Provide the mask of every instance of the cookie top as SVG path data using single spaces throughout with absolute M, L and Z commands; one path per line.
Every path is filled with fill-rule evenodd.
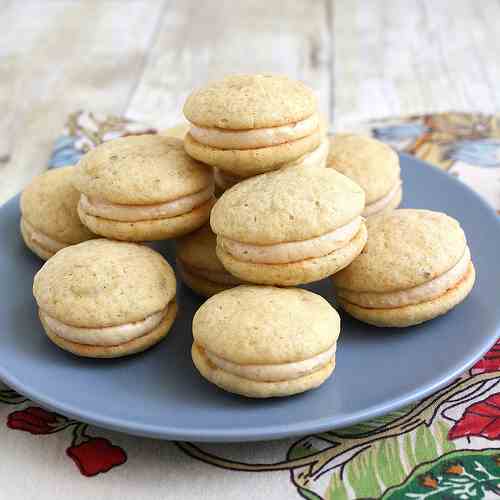
M 237 75 L 227 76 L 222 80 L 213 82 L 202 88 L 194 91 L 188 98 L 183 109 L 184 114 L 188 120 L 198 126 L 237 130 L 272 127 L 285 125 L 305 119 L 315 113 L 317 109 L 317 103 L 315 95 L 306 85 L 282 75 L 268 74 L 245 75 Z
M 182 140 L 158 135 L 141 135 L 120 138 L 104 143 L 91 150 L 80 159 L 74 180 L 74 184 L 79 191 L 90 197 L 100 198 L 113 203 L 120 204 L 142 205 L 166 202 L 201 191 L 213 182 L 213 173 L 209 168 L 191 158 L 185 153 Z
M 254 177 L 239 183 L 224 193 L 215 204 L 211 216 L 211 225 L 214 232 L 227 238 L 247 243 L 260 244 L 271 244 L 283 242 L 301 241 L 322 235 L 344 225 L 360 215 L 364 207 L 365 199 L 363 190 L 351 180 L 332 169 L 294 167 Z
M 172 268 L 160 254 L 143 245 L 100 239 L 96 239 L 63 249 L 45 263 L 34 279 L 33 292 L 39 307 L 49 315 L 66 324 L 81 327 L 101 327 L 119 325 L 141 320 L 154 313 L 163 310 L 176 294 L 176 281 Z
M 216 236 L 212 231 L 209 225 L 205 225 L 196 231 L 189 234 L 176 241 L 176 246 L 177 256 L 181 261 L 190 266 L 210 271 L 221 272 L 225 272 L 225 268 L 222 265 L 216 254 Z
M 386 195 L 397 183 L 400 175 L 399 159 L 397 153 L 387 145 L 377 140 L 364 136 L 352 134 L 338 134 L 330 137 L 330 150 L 327 160 L 327 166 L 335 169 L 353 180 L 362 187 L 366 195 L 366 203 L 370 204 Z
M 360 256 L 346 268 L 333 276 L 334 283 L 338 287 L 354 291 L 386 292 L 402 290 L 423 284 L 441 275 L 453 267 L 463 255 L 466 245 L 466 238 L 459 222 L 443 213 L 416 209 L 399 209 L 387 214 L 377 215 L 367 220 L 368 241 Z
M 77 207 L 80 194 L 73 186 L 72 181 L 75 170 L 74 166 L 67 167 L 50 170 L 36 177 L 22 192 L 20 204 L 22 216 L 36 229 L 55 240 L 67 244 L 74 244 L 96 237 L 93 233 L 82 224 L 77 213 Z
M 303 289 L 256 286 L 239 286 L 218 294 L 207 300 L 198 310 L 193 319 L 193 339 L 200 345 L 221 358 L 240 364 L 270 364 L 294 362 L 310 358 L 327 350 L 336 342 L 340 332 L 340 318 L 334 308 L 321 296 Z

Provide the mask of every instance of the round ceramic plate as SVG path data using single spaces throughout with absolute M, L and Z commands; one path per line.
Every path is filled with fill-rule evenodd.
M 156 347 L 142 354 L 116 360 L 94 360 L 78 358 L 59 349 L 47 339 L 38 320 L 36 307 L 31 292 L 33 276 L 43 263 L 25 248 L 18 231 L 19 218 L 18 197 L 0 208 L 0 378 L 11 387 L 46 407 L 80 420 L 127 433 L 167 439 L 203 441 L 235 441 L 269 439 L 321 431 L 349 425 L 398 408 L 426 395 L 455 378 L 483 354 L 496 340 L 500 325 L 500 309 L 498 305 L 500 229 L 496 214 L 473 192 L 451 176 L 408 156 L 401 156 L 405 206 L 443 211 L 457 218 L 465 229 L 478 275 L 475 287 L 465 302 L 445 316 L 416 327 L 405 329 L 386 329 L 371 327 L 343 315 L 336 370 L 331 378 L 318 389 L 294 397 L 266 400 L 253 400 L 226 393 L 202 379 L 194 368 L 190 356 L 192 315 L 203 301 L 184 286 L 179 286 L 178 298 L 180 313 L 168 337 Z M 328 279 L 309 287 L 334 302 L 333 290 Z M 166 242 L 155 246 L 174 264 L 174 249 L 171 243 Z

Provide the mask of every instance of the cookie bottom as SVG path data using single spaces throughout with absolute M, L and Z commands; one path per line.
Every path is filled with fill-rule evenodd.
M 124 222 L 107 219 L 91 215 L 85 212 L 78 205 L 78 213 L 82 223 L 95 233 L 108 238 L 126 241 L 134 241 L 138 242 L 145 241 L 159 240 L 179 237 L 189 233 L 202 226 L 209 218 L 211 208 L 215 201 L 214 196 L 211 199 L 187 213 L 174 217 L 152 220 L 132 222 Z
M 243 150 L 219 149 L 199 143 L 188 132 L 184 139 L 184 146 L 187 153 L 192 157 L 204 163 L 218 168 L 231 175 L 243 177 L 248 177 L 281 168 L 282 164 L 292 162 L 317 148 L 322 140 L 322 136 L 319 130 L 305 137 L 274 146 Z
M 43 260 L 47 260 L 55 254 L 51 251 L 41 246 L 32 239 L 21 218 L 20 224 L 20 228 L 21 234 L 26 245 L 30 250 Z
M 475 282 L 475 269 L 471 261 L 467 273 L 461 281 L 442 295 L 434 299 L 416 304 L 388 309 L 366 308 L 356 305 L 341 298 L 337 299 L 340 307 L 352 316 L 361 321 L 375 326 L 386 327 L 405 327 L 419 324 L 445 314 L 464 300 L 470 292 Z
M 331 375 L 335 367 L 335 358 L 327 364 L 315 371 L 307 375 L 292 380 L 276 382 L 260 382 L 240 377 L 220 369 L 211 363 L 205 355 L 203 349 L 193 343 L 191 352 L 193 361 L 196 367 L 202 376 L 210 382 L 229 392 L 253 398 L 263 398 L 288 396 L 304 392 L 318 387 Z
M 47 335 L 52 342 L 62 349 L 82 357 L 99 358 L 113 358 L 126 356 L 141 352 L 151 347 L 161 341 L 168 333 L 176 317 L 177 311 L 177 305 L 175 299 L 169 304 L 166 315 L 158 326 L 153 330 L 147 334 L 119 345 L 113 346 L 94 346 L 72 342 L 65 339 L 57 335 L 48 328 L 41 316 L 40 319 Z
M 360 229 L 356 235 L 347 245 L 324 256 L 285 264 L 260 264 L 240 261 L 225 251 L 218 245 L 216 250 L 217 255 L 224 266 L 230 273 L 244 281 L 257 284 L 285 286 L 292 286 L 309 283 L 323 279 L 336 273 L 351 263 L 361 252 L 367 242 L 367 232 L 365 224 L 362 224 Z
M 388 204 L 386 205 L 380 210 L 366 217 L 372 217 L 383 214 L 386 214 L 398 208 L 402 201 L 403 195 L 403 190 L 401 185 L 400 188 L 396 191 L 395 195 L 390 199 Z
M 214 282 L 205 278 L 186 271 L 185 267 L 178 263 L 176 267 L 177 274 L 181 278 L 182 282 L 195 292 L 206 297 L 210 297 L 227 289 L 232 288 L 237 285 L 233 286 Z

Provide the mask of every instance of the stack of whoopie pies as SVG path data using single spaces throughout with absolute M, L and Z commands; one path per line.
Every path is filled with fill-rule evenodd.
M 326 138 L 327 125 L 319 113 L 315 96 L 305 84 L 277 75 L 233 75 L 191 93 L 183 109 L 191 127 L 183 140 L 155 134 L 125 137 L 104 143 L 85 154 L 77 165 L 44 173 L 25 189 L 21 198 L 21 232 L 27 246 L 46 262 L 35 277 L 33 289 L 43 327 L 51 340 L 62 349 L 86 357 L 119 357 L 145 350 L 166 336 L 177 316 L 176 277 L 170 263 L 144 243 L 155 240 L 176 239 L 176 268 L 183 283 L 207 299 L 193 317 L 192 359 L 201 376 L 229 392 L 260 398 L 296 394 L 319 386 L 333 373 L 341 318 L 325 298 L 297 287 L 332 276 L 339 306 L 360 321 L 376 326 L 401 327 L 415 325 L 444 314 L 465 299 L 474 285 L 475 273 L 466 239 L 459 222 L 444 214 L 425 210 L 397 209 L 403 196 L 398 156 L 390 147 L 373 139 L 346 133 Z

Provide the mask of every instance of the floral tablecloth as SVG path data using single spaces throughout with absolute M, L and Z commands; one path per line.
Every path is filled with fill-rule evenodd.
M 286 440 L 256 443 L 206 445 L 166 442 L 128 436 L 94 427 L 45 410 L 0 383 L 0 499 L 104 499 L 109 500 L 187 498 L 220 499 L 302 498 L 311 499 L 470 499 L 497 498 L 500 494 L 500 342 L 470 370 L 436 393 L 417 403 L 393 413 L 349 428 Z M 363 124 L 360 129 L 402 150 L 436 164 L 478 191 L 500 212 L 500 119 L 491 116 L 453 113 L 382 120 Z M 70 116 L 64 133 L 56 142 L 50 166 L 55 167 L 73 163 L 89 148 L 100 142 L 122 135 L 153 131 L 146 126 L 121 119 L 79 112 Z

